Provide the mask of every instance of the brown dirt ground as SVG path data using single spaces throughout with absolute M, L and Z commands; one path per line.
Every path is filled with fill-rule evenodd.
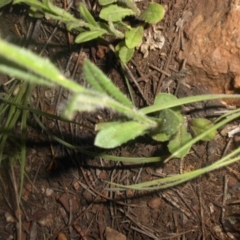
M 109 186 L 105 181 L 112 181 L 123 184 L 130 184 L 146 181 L 203 167 L 212 163 L 231 150 L 235 144 L 228 146 L 229 139 L 221 136 L 207 144 L 199 142 L 182 161 L 175 159 L 165 164 L 134 165 L 109 161 L 102 158 L 94 158 L 66 148 L 45 133 L 30 114 L 28 133 L 26 175 L 21 203 L 22 239 L 98 239 L 116 240 L 125 239 L 133 240 L 168 239 L 240 239 L 240 209 L 239 205 L 240 185 L 239 163 L 204 175 L 198 178 L 173 188 L 154 192 L 133 191 L 121 192 L 106 191 Z M 95 42 L 81 46 L 74 44 L 72 36 L 66 33 L 64 26 L 60 24 L 47 46 L 43 48 L 54 29 L 55 21 L 29 19 L 25 8 L 5 7 L 0 17 L 2 35 L 8 37 L 9 41 L 23 45 L 44 56 L 48 57 L 66 74 L 72 77 L 79 83 L 84 84 L 81 73 L 81 57 L 85 54 L 107 73 L 123 92 L 127 92 L 120 68 L 114 56 L 107 48 L 100 46 Z M 176 23 L 185 11 L 194 11 L 194 0 L 163 0 L 158 2 L 164 4 L 168 10 L 164 20 L 160 23 L 166 40 L 163 49 L 151 51 L 146 59 L 138 51 L 128 66 L 143 93 L 131 82 L 136 106 L 141 107 L 152 103 L 156 92 L 161 91 L 168 91 L 180 97 L 194 95 L 209 92 L 207 86 L 191 82 L 191 74 L 182 71 L 182 61 L 177 61 L 177 56 L 180 49 L 180 33 L 176 31 Z M 112 114 L 106 110 L 92 114 L 78 114 L 74 120 L 82 125 L 65 123 L 42 117 L 41 121 L 51 132 L 68 142 L 85 150 L 105 153 L 119 156 L 136 157 L 158 156 L 166 153 L 166 147 L 145 137 L 140 138 L 112 151 L 105 151 L 92 147 L 94 136 L 94 124 L 102 120 L 112 118 Z M 5 163 L 1 165 L 0 226 L 0 239 L 19 239 L 19 222 L 16 205 L 17 191 L 19 187 L 19 166 Z M 33 97 L 35 107 L 49 113 L 58 113 L 57 105 L 67 100 L 68 92 L 58 88 L 49 90 L 43 87 L 38 87 L 34 90 Z M 202 110 L 189 114 L 195 116 L 210 116 L 212 112 L 205 109 L 206 105 L 190 105 L 190 109 L 200 108 Z M 33 26 L 31 41 L 26 40 L 30 26 Z M 165 74 L 154 69 L 154 67 L 162 69 L 173 77 L 168 79 Z M 5 76 L 0 75 L 2 84 L 7 80 Z M 146 2 L 138 3 L 140 7 L 145 6 Z M 167 82 L 172 85 L 163 85 Z M 237 144 L 237 138 L 233 142 Z

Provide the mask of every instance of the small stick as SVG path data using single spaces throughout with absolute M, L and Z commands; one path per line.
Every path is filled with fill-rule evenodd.
M 190 218 L 191 220 L 192 216 L 189 212 L 184 209 L 178 204 L 176 200 L 175 200 L 168 195 L 170 195 L 170 191 L 166 192 L 168 193 L 163 193 L 161 194 L 164 199 L 178 209 L 189 218 Z
M 134 77 L 132 73 L 128 67 L 125 63 L 122 63 L 122 64 L 124 67 L 126 72 L 132 81 L 133 81 L 142 97 L 145 101 L 147 104 L 147 105 L 151 105 L 150 104 L 148 100 L 145 96 L 144 93 L 143 93 L 141 88 L 138 83 Z
M 201 190 L 200 185 L 199 183 L 198 188 L 198 193 L 199 199 L 200 209 L 201 223 L 202 235 L 202 239 L 204 240 L 205 238 L 205 222 L 204 215 L 203 202 Z
M 179 32 L 180 36 L 180 48 L 183 52 L 185 50 L 185 46 L 184 42 L 183 31 L 181 28 Z
M 175 226 L 174 232 L 177 233 L 179 232 L 179 228 L 177 227 L 179 227 L 178 218 L 176 213 L 174 210 L 173 214 L 173 218 Z
M 17 233 L 17 239 L 20 240 L 22 239 L 22 219 L 20 207 L 20 199 L 18 195 L 18 191 L 17 182 L 13 166 L 13 161 L 11 157 L 10 162 L 10 177 L 13 185 L 16 201 L 16 209 L 15 214 L 17 218 L 18 222 L 16 223 Z
M 149 73 L 141 76 L 141 77 L 136 80 L 137 82 L 141 82 L 142 81 L 147 82 L 148 80 L 146 79 L 152 76 L 154 76 L 158 73 L 152 71 L 152 72 Z
M 45 50 L 47 46 L 56 32 L 61 22 L 62 21 L 58 21 L 55 28 L 54 29 L 46 42 L 41 51 L 39 54 L 41 56 Z M 69 10 L 71 7 L 72 6 L 72 2 L 68 4 L 67 10 Z
M 129 206 L 138 207 L 138 205 L 134 204 L 127 204 L 123 202 L 117 201 L 114 199 L 110 199 L 112 198 L 108 197 L 94 189 L 89 182 L 86 176 L 85 175 L 82 167 L 80 167 L 81 171 L 83 175 L 84 179 L 91 190 L 96 194 L 105 199 L 113 202 L 117 204 L 125 206 Z
M 126 217 L 132 221 L 134 223 L 140 228 L 141 228 L 141 230 L 132 226 L 131 228 L 135 230 L 136 231 L 140 232 L 148 236 L 153 238 L 154 239 L 158 239 L 160 238 L 156 238 L 156 237 L 153 230 L 142 224 L 135 220 L 127 213 L 126 212 Z
M 74 229 L 78 232 L 82 240 L 87 240 L 87 238 L 84 231 L 82 229 L 78 224 L 74 222 L 73 225 Z
M 173 51 L 175 48 L 175 46 L 178 40 L 178 37 L 175 37 L 172 45 L 170 51 L 169 56 L 167 60 L 164 68 L 165 70 L 169 68 L 168 67 L 172 57 Z M 163 81 L 164 75 L 165 74 L 162 74 L 158 82 L 158 83 L 155 93 L 155 97 L 161 90 L 161 86 Z
M 151 64 L 149 64 L 149 68 L 150 67 L 159 72 L 167 76 L 168 77 L 170 77 L 172 75 L 168 73 L 162 69 L 159 68 Z
M 221 219 L 221 221 L 223 225 L 224 226 L 223 222 L 224 224 L 225 210 L 227 196 L 228 186 L 228 178 L 226 174 L 224 177 L 224 191 L 222 203 Z
M 187 208 L 191 211 L 194 216 L 197 217 L 197 216 L 196 212 L 194 212 L 190 205 L 188 203 L 182 195 L 179 190 L 174 190 L 178 195 Z
M 140 70 L 138 65 L 132 58 L 130 61 L 135 67 L 137 71 L 141 78 L 143 75 Z
M 71 225 L 70 225 L 72 221 L 72 200 L 70 197 L 68 201 L 69 201 L 69 218 L 68 222 L 69 228 L 69 233 L 71 237 L 72 227 Z

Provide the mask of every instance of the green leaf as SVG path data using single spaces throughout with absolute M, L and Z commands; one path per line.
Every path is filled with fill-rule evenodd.
M 70 22 L 66 24 L 66 27 L 68 31 L 71 31 L 73 29 L 78 30 L 76 31 L 83 32 L 87 30 L 81 27 L 84 27 L 84 24 L 81 24 L 81 21 L 77 21 L 79 22 Z
M 7 60 L 17 64 L 23 68 L 25 69 L 20 69 L 20 71 L 24 71 L 26 69 L 30 69 L 36 74 L 37 74 L 43 78 L 50 79 L 48 78 L 59 76 L 60 74 L 58 70 L 48 59 L 44 59 L 40 57 L 32 52 L 26 49 L 22 48 L 20 48 L 1 39 L 0 40 L 0 55 L 7 59 Z M 2 58 L 2 64 L 6 63 Z M 14 66 L 17 67 L 17 65 Z
M 81 15 L 85 20 L 86 21 L 90 24 L 91 24 L 96 27 L 98 27 L 98 23 L 96 22 L 94 18 L 85 5 L 86 4 L 80 3 L 79 6 L 79 11 Z
M 34 0 L 14 0 L 13 2 L 14 4 L 23 3 L 28 4 L 30 7 L 30 14 L 31 16 L 35 16 L 35 14 L 38 18 L 40 15 L 44 16 L 44 12 L 48 12 L 49 10 L 47 6 L 46 6 L 41 2 Z
M 105 107 L 104 102 L 105 102 L 104 97 L 100 98 L 99 98 L 98 94 L 90 93 L 91 92 L 87 93 L 79 94 L 74 94 L 67 103 L 67 104 L 64 109 L 63 116 L 68 119 L 72 119 L 74 116 L 75 112 L 79 111 L 86 112 L 91 112 L 95 111 L 100 108 L 104 108 Z
M 153 106 L 158 104 L 162 104 L 163 106 L 167 104 L 171 104 L 171 102 L 174 102 L 180 100 L 177 97 L 171 94 L 165 93 L 159 93 L 155 98 Z M 178 106 L 171 109 L 173 110 L 180 113 L 181 111 L 181 106 Z
M 53 83 L 52 83 L 46 79 L 41 77 L 42 76 L 37 75 L 32 72 L 30 72 L 26 69 L 13 64 L 0 58 L 0 72 L 10 76 L 10 77 L 14 77 L 20 79 L 22 79 L 28 81 L 32 83 L 45 85 L 48 86 L 53 86 Z
M 44 13 L 41 12 L 37 9 L 33 7 L 30 7 L 30 8 L 28 12 L 29 16 L 33 18 L 43 18 L 45 16 Z
M 120 146 L 128 141 L 136 138 L 136 137 L 144 134 L 148 127 L 145 125 L 141 123 L 133 121 L 130 121 L 126 122 L 114 122 L 111 124 L 107 123 L 106 127 L 101 127 L 101 129 L 96 136 L 94 144 L 96 146 L 108 149 Z
M 125 6 L 126 6 L 126 7 L 131 9 L 135 12 L 136 16 L 139 16 L 141 12 L 138 8 L 134 0 L 118 0 L 118 4 L 119 3 Z
M 48 12 L 50 13 L 49 16 L 54 18 L 57 19 L 62 22 L 75 21 L 76 19 L 76 18 L 64 9 L 61 8 L 54 5 L 51 1 L 47 0 L 45 1 L 44 1 L 50 11 Z M 31 7 L 31 4 L 30 5 Z M 45 14 L 45 11 L 44 12 Z
M 128 63 L 126 62 L 130 61 L 133 56 L 135 50 L 134 48 L 130 49 L 126 46 L 124 41 L 120 42 L 115 48 L 116 52 L 118 55 L 120 59 L 123 63 Z
M 100 13 L 100 18 L 106 21 L 107 21 L 111 20 L 109 21 L 116 22 L 120 21 L 125 17 L 130 15 L 134 15 L 134 13 L 131 9 L 123 8 L 114 4 L 103 8 Z
M 88 60 L 87 59 L 84 61 L 83 68 L 83 72 L 87 82 L 96 90 L 100 92 L 105 93 L 109 96 L 112 96 L 114 99 L 127 106 L 132 107 L 132 103 L 131 102 L 113 83 L 103 72 L 92 63 Z
M 10 3 L 11 2 L 13 1 L 11 0 L 1 0 L 0 3 L 0 8 Z
M 179 149 L 187 143 L 192 140 L 191 134 L 187 132 L 186 126 L 183 123 L 178 130 L 177 133 L 173 139 L 169 142 L 168 147 L 169 150 L 171 154 L 178 150 Z M 186 156 L 189 152 L 191 148 L 191 146 L 187 146 L 189 147 L 187 148 L 182 151 L 177 153 L 177 155 L 174 155 L 178 158 L 182 158 Z
M 116 0 L 98 0 L 99 4 L 102 6 L 108 5 L 114 3 L 118 1 Z
M 126 45 L 129 49 L 134 48 L 140 44 L 142 40 L 143 36 L 143 34 L 144 30 L 142 26 L 140 26 L 136 28 L 132 28 L 129 32 L 128 30 L 125 34 L 125 41 Z
M 203 133 L 209 129 L 210 128 L 214 126 L 214 125 L 210 120 L 203 118 L 196 118 L 189 121 L 189 125 L 192 132 L 195 137 Z M 205 141 L 209 141 L 214 139 L 217 133 L 217 131 L 215 130 L 213 130 L 203 138 L 201 140 Z
M 25 79 L 31 81 L 36 84 L 39 83 L 47 85 L 57 84 L 70 90 L 74 92 L 78 91 L 79 92 L 84 92 L 88 91 L 81 86 L 76 83 L 65 78 L 55 66 L 47 59 L 45 59 L 30 51 L 26 49 L 16 46 L 5 41 L 0 38 L 0 56 L 3 57 L 1 65 L 2 65 L 2 71 L 5 71 L 6 74 L 13 75 L 17 77 L 21 77 L 21 79 Z M 17 64 L 13 68 L 16 66 L 16 70 L 14 73 L 10 68 L 12 63 Z M 31 80 L 31 72 L 33 77 Z M 21 74 L 23 75 L 16 75 Z M 11 62 L 11 64 L 8 63 Z
M 81 43 L 85 42 L 90 41 L 99 37 L 103 35 L 105 32 L 101 30 L 95 30 L 97 31 L 92 30 L 94 31 L 89 31 L 83 32 L 78 35 L 75 40 L 76 43 Z
M 116 28 L 119 22 L 118 22 L 114 24 L 112 20 L 111 22 L 111 19 L 108 19 L 108 27 L 110 31 L 114 36 L 114 38 L 118 38 L 121 39 L 125 37 L 123 33 Z
M 154 132 L 150 134 L 153 139 L 157 141 L 166 141 L 170 139 L 178 130 L 180 126 L 183 122 L 184 121 L 183 116 L 179 113 L 170 109 L 165 109 L 160 112 L 158 116 L 161 121 L 160 125 Z
M 153 104 L 155 105 L 148 106 L 139 110 L 142 113 L 147 114 L 161 111 L 161 110 L 169 108 L 174 108 L 177 106 L 182 106 L 182 105 L 191 103 L 196 102 L 210 100 L 215 99 L 236 98 L 240 98 L 240 95 L 222 94 L 207 94 L 209 95 L 204 95 L 194 96 L 176 99 L 177 100 L 168 103 L 162 104 L 163 103 L 157 104 Z
M 77 19 L 65 10 L 61 8 L 54 5 L 51 1 L 47 0 L 41 2 L 36 0 L 14 0 L 14 4 L 19 3 L 23 3 L 27 4 L 31 7 L 32 15 L 33 13 L 37 14 L 39 13 L 43 13 L 46 15 L 44 16 L 50 17 L 56 20 L 58 20 L 65 23 L 80 21 L 80 20 Z
M 152 2 L 150 3 L 149 3 L 147 7 L 142 13 L 139 18 L 144 21 L 150 24 L 154 24 L 162 20 L 165 14 L 165 10 L 164 7 L 159 4 Z

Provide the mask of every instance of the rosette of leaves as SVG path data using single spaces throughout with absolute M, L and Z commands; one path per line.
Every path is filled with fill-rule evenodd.
M 9 43 L 0 38 L 0 72 L 4 73 L 16 78 L 25 80 L 31 83 L 44 85 L 50 87 L 57 84 L 71 92 L 71 96 L 63 108 L 63 114 L 65 118 L 71 119 L 77 111 L 88 112 L 93 112 L 99 109 L 108 109 L 119 114 L 121 117 L 108 122 L 98 123 L 95 128 L 97 132 L 94 144 L 99 147 L 108 149 L 118 147 L 125 143 L 138 137 L 146 134 L 150 135 L 154 140 L 162 142 L 168 142 L 168 149 L 175 157 L 182 158 L 188 153 L 192 145 L 199 140 L 206 141 L 212 140 L 216 134 L 216 129 L 233 120 L 236 116 L 229 116 L 224 120 L 219 120 L 214 124 L 208 120 L 203 118 L 191 119 L 187 124 L 181 112 L 181 105 L 199 101 L 221 98 L 239 97 L 239 95 L 212 95 L 195 96 L 179 99 L 170 94 L 164 93 L 159 93 L 156 97 L 153 105 L 145 107 L 137 110 L 134 105 L 106 75 L 89 60 L 85 59 L 83 66 L 83 72 L 86 80 L 92 88 L 85 88 L 70 79 L 67 79 L 50 61 L 40 57 L 28 50 Z M 193 135 L 194 140 L 188 131 L 189 129 Z
M 165 9 L 159 4 L 153 2 L 149 3 L 146 9 L 142 13 L 138 8 L 133 0 L 99 0 L 99 4 L 103 7 L 100 13 L 100 18 L 108 22 L 108 25 L 111 26 L 114 32 L 115 27 L 121 26 L 125 26 L 127 28 L 124 32 L 124 39 L 117 45 L 115 49 L 118 55 L 122 62 L 127 63 L 132 57 L 134 53 L 135 48 L 142 42 L 144 30 L 143 25 L 135 27 L 131 27 L 130 25 L 126 25 L 123 21 L 124 18 L 131 15 L 136 17 L 144 23 L 153 24 L 157 23 L 163 19 L 165 13 Z M 115 4 L 118 3 L 119 5 Z
M 150 2 L 145 10 L 141 12 L 137 7 L 134 0 L 100 0 L 98 1 L 101 7 L 102 7 L 99 13 L 99 20 L 96 20 L 89 10 L 87 9 L 86 4 L 80 3 L 78 9 L 81 19 L 78 19 L 65 10 L 56 6 L 49 0 L 44 0 L 40 1 L 36 0 L 14 0 L 13 3 L 24 3 L 30 6 L 29 14 L 34 17 L 42 17 L 51 18 L 65 23 L 69 31 L 76 30 L 80 33 L 75 38 L 75 43 L 81 43 L 93 40 L 93 39 L 102 38 L 106 40 L 108 36 L 117 39 L 122 39 L 115 49 L 115 50 L 122 62 L 126 63 L 131 59 L 134 53 L 135 47 L 141 43 L 143 37 L 144 27 L 143 27 L 145 23 L 151 24 L 155 24 L 163 19 L 166 10 L 159 4 L 152 2 Z M 132 16 L 138 19 L 142 23 L 140 26 L 134 27 L 124 21 L 127 16 Z M 4 0 L 7 4 L 9 1 Z
M 215 125 L 209 120 L 204 118 L 198 118 L 192 119 L 187 122 L 181 113 L 181 106 L 177 106 L 179 107 L 169 108 L 165 109 L 159 112 L 155 117 L 161 121 L 161 124 L 152 132 L 150 134 L 153 139 L 157 141 L 163 142 L 168 141 L 168 149 L 170 153 L 174 153 L 193 139 L 193 137 L 196 137 L 207 131 L 209 129 Z M 159 93 L 156 97 L 153 105 L 173 103 L 173 102 L 178 101 L 177 97 L 173 95 L 165 93 Z M 182 158 L 187 155 L 193 145 L 189 144 L 187 148 L 184 149 L 184 151 L 179 151 L 174 157 Z M 218 131 L 213 130 L 201 139 L 203 141 L 210 141 L 214 139 Z M 189 133 L 188 128 L 190 131 Z
M 210 129 L 215 125 L 212 122 L 204 118 L 196 118 L 187 122 L 181 112 L 181 106 L 170 107 L 154 113 L 154 116 L 146 116 L 148 120 L 133 119 L 129 120 L 129 113 L 123 115 L 127 117 L 117 121 L 111 121 L 97 124 L 95 130 L 98 131 L 95 141 L 95 145 L 106 149 L 117 147 L 139 136 L 146 134 L 150 135 L 155 140 L 161 142 L 168 142 L 168 149 L 171 154 L 190 142 L 193 138 L 198 136 Z M 99 69 L 87 60 L 83 64 L 83 71 L 87 82 L 96 90 L 111 96 L 116 100 L 123 103 L 131 109 L 133 105 L 126 97 Z M 151 107 L 157 106 L 172 105 L 174 106 L 179 100 L 176 96 L 166 93 L 159 93 L 156 97 L 154 103 Z M 189 144 L 187 148 L 175 154 L 175 157 L 182 158 L 187 155 L 193 144 Z M 216 130 L 212 130 L 200 140 L 205 141 L 213 140 L 217 133 Z M 114 111 L 118 111 L 116 107 Z M 189 127 L 191 133 L 188 132 Z

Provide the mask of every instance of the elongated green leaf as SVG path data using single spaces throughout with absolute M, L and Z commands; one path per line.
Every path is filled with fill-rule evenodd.
M 132 28 L 129 32 L 128 30 L 125 34 L 125 42 L 127 47 L 131 49 L 132 48 L 134 48 L 140 44 L 142 40 L 143 36 L 143 32 L 144 30 L 142 26 L 138 26 L 140 27 Z
M 76 111 L 92 112 L 98 109 L 101 109 L 106 108 L 114 111 L 126 116 L 130 118 L 135 118 L 141 122 L 141 123 L 149 128 L 154 128 L 155 126 L 155 122 L 142 115 L 139 116 L 136 112 L 135 114 L 135 109 L 132 109 L 116 101 L 104 93 L 100 93 L 95 91 L 89 91 L 87 92 L 74 94 L 68 102 L 64 110 L 64 116 L 68 119 L 72 119 Z
M 97 38 L 103 35 L 105 32 L 101 30 L 97 30 L 95 31 L 91 31 L 83 32 L 78 35 L 75 40 L 76 43 L 81 43 L 89 41 Z
M 105 7 L 101 10 L 100 15 L 99 15 L 101 19 L 108 21 L 116 22 L 121 21 L 124 17 L 136 14 L 130 9 L 124 8 L 123 8 L 114 4 L 115 5 L 112 5 Z
M 29 12 L 29 16 L 33 17 L 40 18 L 44 17 L 44 14 L 49 12 L 49 8 L 44 4 L 41 2 L 34 0 L 25 0 L 27 1 L 21 0 L 14 0 L 13 3 L 15 4 L 20 3 L 24 3 L 29 5 L 30 7 Z
M 14 45 L 4 41 L 4 40 L 0 39 L 0 56 L 1 56 L 11 62 L 16 64 L 16 68 L 19 64 L 18 75 L 26 69 L 33 72 L 37 77 L 41 77 L 42 80 L 46 79 L 46 81 L 56 84 L 56 83 L 74 92 L 78 91 L 79 92 L 85 92 L 89 91 L 76 83 L 65 78 L 55 66 L 47 59 L 45 59 L 28 50 Z M 13 73 L 9 72 L 7 73 L 10 75 Z M 26 70 L 26 78 L 28 74 Z M 3 60 L 3 63 L 5 66 L 4 62 Z M 5 67 L 6 70 L 6 65 Z M 24 75 L 23 78 L 24 80 Z
M 204 118 L 196 118 L 189 121 L 189 125 L 195 137 L 200 135 L 201 134 L 205 132 L 209 129 L 215 125 L 209 120 Z M 203 138 L 201 139 L 204 141 L 209 141 L 214 139 L 218 131 L 214 130 L 208 134 Z
M 86 21 L 90 24 L 91 24 L 96 27 L 98 27 L 98 23 L 96 22 L 94 18 L 85 5 L 86 4 L 80 3 L 79 6 L 79 11 L 81 15 L 85 20 Z
M 83 71 L 87 82 L 96 90 L 100 92 L 106 93 L 108 95 L 113 97 L 114 99 L 127 106 L 132 107 L 132 103 L 112 82 L 103 72 L 88 60 L 86 59 L 84 62 L 83 67 Z
M 115 27 L 117 27 L 119 22 L 115 23 L 113 23 L 113 22 L 109 17 L 108 22 L 108 29 L 111 31 L 109 32 L 113 34 L 115 38 L 119 38 L 120 39 L 124 38 L 124 34 L 119 30 Z
M 125 116 L 145 124 L 152 128 L 156 127 L 156 122 L 150 118 L 139 112 L 132 106 L 130 100 L 116 88 L 112 88 L 113 83 L 105 76 L 107 78 L 105 84 L 107 83 L 107 86 L 103 86 L 103 89 L 109 89 L 102 93 L 96 92 L 92 90 L 86 89 L 80 85 L 75 82 L 68 79 L 60 73 L 58 69 L 48 60 L 44 59 L 28 50 L 15 46 L 0 39 L 0 55 L 7 60 L 2 64 L 5 68 L 8 64 L 5 62 L 9 61 L 8 63 L 15 63 L 19 70 L 20 74 L 24 74 L 25 69 L 27 74 L 29 70 L 42 80 L 46 79 L 46 85 L 47 82 L 57 84 L 75 93 L 82 94 L 85 96 L 84 100 L 82 103 L 82 109 L 87 110 L 87 109 L 91 108 L 92 110 L 105 107 L 113 110 L 120 113 Z M 88 70 L 89 76 L 94 78 L 100 74 L 105 75 L 92 64 Z M 8 72 L 14 68 L 8 68 L 5 72 L 11 76 L 12 72 Z M 91 98 L 88 103 L 84 102 L 90 95 Z M 88 106 L 84 109 L 84 104 L 90 105 L 90 107 Z M 109 97 L 113 94 L 115 98 Z M 31 80 L 29 76 L 27 80 Z M 77 110 L 77 107 L 72 108 Z M 26 77 L 22 75 L 23 79 Z M 110 94 L 106 95 L 106 92 Z M 8 65 L 11 67 L 11 64 Z M 93 74 L 97 74 L 96 76 Z M 37 78 L 35 82 L 36 84 Z M 110 81 L 110 85 L 108 84 Z
M 20 68 L 19 67 L 15 65 L 11 65 L 8 61 L 4 61 L 4 59 L 0 58 L 0 72 L 10 76 L 10 77 L 14 77 L 16 78 L 25 80 L 35 84 L 39 84 L 49 86 L 53 86 L 53 83 L 45 79 L 40 76 L 36 75 L 33 73 L 28 71 L 28 70 Z
M 32 70 L 37 74 L 41 76 L 46 78 L 59 76 L 59 72 L 57 68 L 52 64 L 50 62 L 48 59 L 44 59 L 38 56 L 30 51 L 26 49 L 20 48 L 12 44 L 10 44 L 0 39 L 0 55 L 1 55 L 10 61 L 11 61 L 27 69 L 31 69 Z
M 108 149 L 113 148 L 120 146 L 124 143 L 137 137 L 144 134 L 148 127 L 146 125 L 133 121 L 128 121 L 130 122 L 125 122 L 119 123 L 121 122 L 116 122 L 111 125 L 106 126 L 106 127 L 101 129 L 96 136 L 94 144 L 96 146 Z
M 130 49 L 126 46 L 124 41 L 120 42 L 115 48 L 116 52 L 118 55 L 120 59 L 123 63 L 126 63 L 132 59 L 135 49 L 134 48 Z
M 235 98 L 240 98 L 240 95 L 232 94 L 207 94 L 209 95 L 204 95 L 194 96 L 177 99 L 174 101 L 168 102 L 164 104 L 155 104 L 151 106 L 146 107 L 139 110 L 141 112 L 145 114 L 147 114 L 157 112 L 164 109 L 173 108 L 177 106 L 179 106 L 190 103 L 195 102 L 208 100 L 215 99 Z
M 51 1 L 47 0 L 46 2 L 46 6 L 47 5 L 49 10 L 57 17 L 59 17 L 58 20 L 65 22 L 71 21 L 75 21 L 76 20 L 75 17 L 65 10 L 61 8 L 54 5 Z
M 102 6 L 108 5 L 114 3 L 118 1 L 116 0 L 98 0 L 99 4 Z
M 150 24 L 154 24 L 162 20 L 165 14 L 165 10 L 164 7 L 156 3 L 152 2 L 150 2 L 147 7 L 142 13 L 139 18 L 144 21 Z
M 134 0 L 118 0 L 119 3 L 133 10 L 136 16 L 139 16 L 141 12 L 140 11 L 137 6 Z
M 14 4 L 19 3 L 23 3 L 27 4 L 31 7 L 31 11 L 35 13 L 36 14 L 38 14 L 38 12 L 43 13 L 47 16 L 60 21 L 66 23 L 66 24 L 70 22 L 81 21 L 79 20 L 78 20 L 73 16 L 65 10 L 56 6 L 52 4 L 52 2 L 48 0 L 46 1 L 41 2 L 37 0 L 14 0 Z
M 72 31 L 70 30 L 74 29 L 80 32 L 84 32 L 87 30 L 83 28 L 85 25 L 85 23 L 84 22 L 79 20 L 78 22 L 70 22 L 66 24 L 66 27 L 68 31 Z
M 48 7 L 43 4 L 43 3 L 36 0 L 13 0 L 14 5 L 15 4 L 22 3 L 28 4 L 28 5 L 33 7 L 39 10 L 42 9 L 46 10 L 47 12 L 48 8 Z
M 170 141 L 168 145 L 168 150 L 169 148 L 170 153 L 174 153 L 175 151 L 179 149 L 191 140 L 192 140 L 191 134 L 187 132 L 187 130 L 184 124 L 182 124 L 178 130 L 178 131 L 174 138 Z M 191 146 L 190 146 L 186 149 L 184 149 L 184 151 L 180 152 L 175 156 L 178 158 L 182 158 L 186 156 L 189 152 L 191 148 Z
M 88 93 L 84 94 L 75 94 L 71 97 L 66 106 L 64 110 L 63 116 L 66 118 L 71 120 L 74 116 L 75 112 L 79 111 L 80 112 L 93 112 L 97 110 L 98 109 L 106 107 L 104 103 L 105 103 L 104 96 L 101 99 L 97 94 L 91 93 Z
M 128 186 L 125 185 L 115 184 L 116 187 L 120 187 L 122 189 L 128 189 L 149 190 L 154 190 L 168 188 L 175 186 L 182 183 L 190 180 L 208 172 L 218 169 L 221 167 L 231 164 L 240 160 L 240 157 L 236 155 L 238 154 L 239 156 L 240 148 L 238 148 L 226 156 L 222 158 L 213 164 L 210 165 L 206 167 L 189 172 L 181 174 L 177 174 L 172 176 L 162 178 L 158 178 L 155 180 L 150 181 L 132 185 Z M 236 156 L 238 157 L 234 157 L 234 155 Z

